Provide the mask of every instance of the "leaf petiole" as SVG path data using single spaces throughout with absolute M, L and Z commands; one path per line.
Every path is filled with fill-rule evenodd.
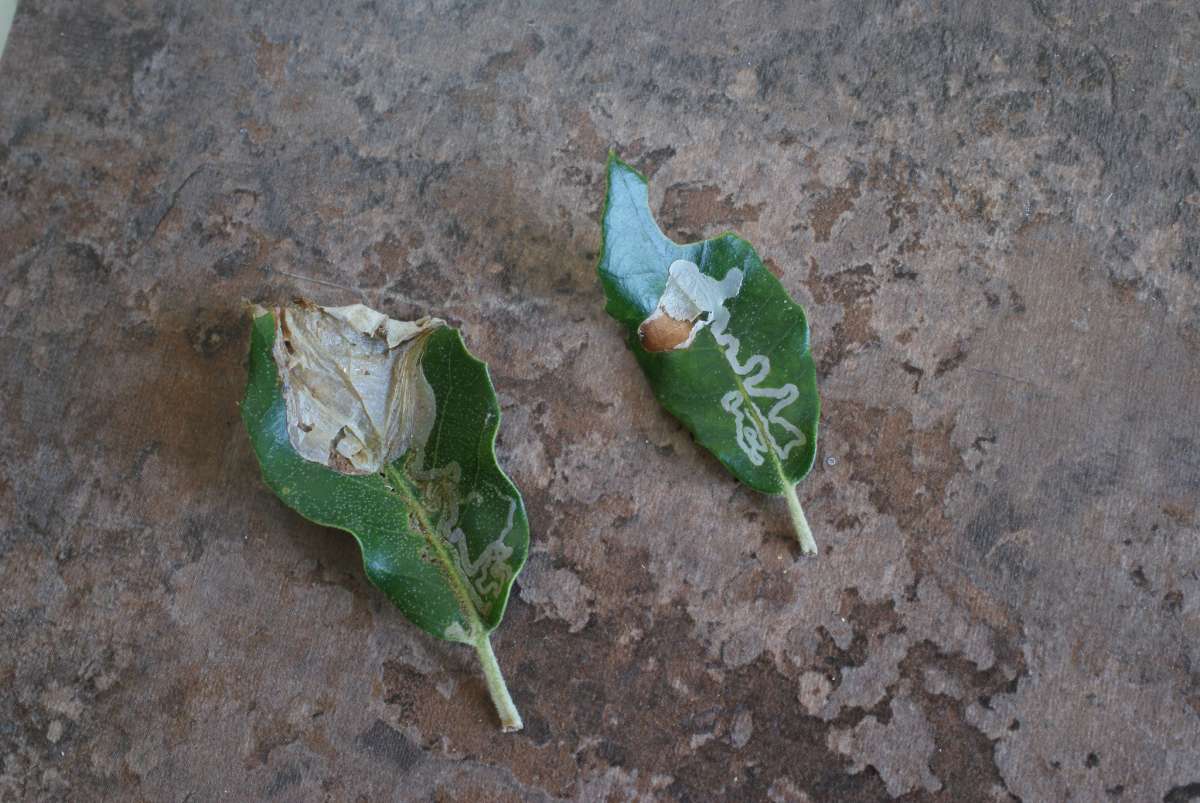
M 522 719 L 510 695 L 494 653 L 487 633 L 482 633 L 476 637 L 474 645 L 480 660 L 490 696 L 496 708 L 503 732 L 519 732 L 523 727 Z
M 793 485 L 784 481 L 784 492 L 792 520 L 801 549 L 802 554 L 809 555 L 817 555 L 817 548 L 810 528 Z

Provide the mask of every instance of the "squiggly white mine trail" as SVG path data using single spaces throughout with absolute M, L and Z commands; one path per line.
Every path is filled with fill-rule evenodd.
M 496 596 L 513 575 L 508 561 L 514 550 L 504 542 L 512 530 L 517 505 L 515 500 L 508 498 L 509 508 L 505 525 L 496 538 L 483 549 L 475 560 L 471 560 L 466 535 L 458 525 L 460 511 L 457 491 L 462 471 L 457 463 L 451 462 L 445 466 L 427 471 L 409 467 L 409 473 L 421 484 L 425 501 L 440 512 L 436 526 L 438 535 L 455 548 L 460 568 L 467 581 L 467 590 L 477 609 L 486 615 L 491 607 L 491 601 L 484 598 Z M 420 465 L 424 458 L 418 454 L 413 458 L 413 465 Z
M 783 461 L 792 449 L 805 443 L 805 435 L 781 414 L 800 397 L 797 385 L 790 383 L 774 388 L 761 385 L 771 371 L 769 358 L 764 355 L 752 355 L 743 364 L 738 358 L 741 343 L 737 337 L 727 332 L 730 315 L 724 303 L 740 291 L 744 272 L 734 268 L 720 281 L 704 275 L 695 263 L 678 259 L 670 265 L 667 285 L 652 318 L 666 314 L 675 319 L 695 322 L 690 336 L 675 348 L 687 348 L 702 328 L 707 325 L 735 374 L 742 378 L 741 385 L 747 397 L 774 400 L 764 419 L 762 410 L 754 403 L 743 405 L 744 397 L 739 390 L 728 391 L 721 399 L 722 408 L 734 417 L 737 443 L 754 466 L 761 466 L 769 448 Z M 791 437 L 781 445 L 771 428 L 776 427 Z
M 512 575 L 508 560 L 514 550 L 504 542 L 513 527 L 516 504 L 510 497 L 506 524 L 496 539 L 485 548 L 473 563 L 470 559 L 465 535 L 461 529 L 456 528 L 447 536 L 447 540 L 456 547 L 464 574 L 469 578 L 471 587 L 477 596 L 472 599 L 479 605 L 481 610 L 485 610 L 481 597 L 497 595 Z

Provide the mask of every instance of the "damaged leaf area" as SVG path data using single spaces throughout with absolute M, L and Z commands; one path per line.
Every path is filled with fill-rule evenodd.
M 603 217 L 603 245 L 597 269 L 607 298 L 606 311 L 625 327 L 629 345 L 660 402 L 743 483 L 763 493 L 784 495 L 803 553 L 815 555 L 816 547 L 794 487 L 811 469 L 815 457 L 819 403 L 805 313 L 767 269 L 750 244 L 733 233 L 690 244 L 676 244 L 660 230 L 650 211 L 646 179 L 612 154 L 607 165 L 607 193 Z
M 242 413 L 267 485 L 290 507 L 312 522 L 348 531 L 360 545 L 367 577 L 416 625 L 435 636 L 475 647 L 504 731 L 519 730 L 522 722 L 504 683 L 488 637 L 502 619 L 512 584 L 528 553 L 528 527 L 522 496 L 497 464 L 493 447 L 501 414 L 487 368 L 467 351 L 458 332 L 435 318 L 399 322 L 364 306 L 326 307 L 301 300 L 290 306 L 253 309 L 248 382 Z
M 445 323 L 439 319 L 425 319 L 415 322 L 398 322 L 360 304 L 329 309 L 305 302 L 276 311 L 276 334 L 273 356 L 281 377 L 287 414 L 289 440 L 300 456 L 347 474 L 372 474 L 402 456 L 413 443 L 425 443 L 434 422 L 435 402 L 432 390 L 421 369 L 421 359 L 428 334 Z

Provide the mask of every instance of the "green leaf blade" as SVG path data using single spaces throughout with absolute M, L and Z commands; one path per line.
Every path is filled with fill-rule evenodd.
M 741 482 L 766 494 L 786 493 L 811 470 L 815 458 L 819 405 L 806 316 L 746 240 L 730 233 L 698 243 L 676 245 L 663 234 L 649 213 L 647 180 L 614 156 L 610 156 L 603 226 L 603 244 L 598 270 L 607 298 L 606 310 L 626 329 L 627 341 L 658 399 Z M 693 319 L 704 323 L 690 343 L 670 350 L 648 351 L 639 336 L 639 327 L 664 303 L 671 266 L 677 259 L 689 262 L 712 284 L 739 288 L 711 313 Z
M 521 494 L 496 461 L 494 448 L 501 415 L 487 365 L 470 354 L 457 330 L 445 328 L 432 333 L 423 358 L 424 373 L 434 391 L 438 412 L 422 469 L 427 474 L 458 466 L 461 503 L 456 527 L 465 535 L 465 550 L 458 551 L 470 565 L 478 566 L 480 571 L 467 573 L 472 585 L 484 605 L 479 617 L 487 632 L 497 627 L 503 616 L 513 583 L 528 555 L 529 534 L 527 516 Z M 489 548 L 505 557 L 486 562 Z

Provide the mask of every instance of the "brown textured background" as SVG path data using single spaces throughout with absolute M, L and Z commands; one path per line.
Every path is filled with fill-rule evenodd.
M 1185 801 L 1200 798 L 1200 13 L 1195 2 L 1116 2 L 521 3 L 437 2 L 79 3 L 25 0 L 0 69 L 0 800 L 690 800 Z M 240 299 L 281 299 L 299 291 L 328 303 L 361 300 L 401 317 L 433 311 L 461 325 L 472 348 L 490 363 L 505 413 L 499 456 L 528 499 L 534 550 L 495 646 L 528 727 L 518 736 L 500 736 L 471 653 L 417 632 L 365 580 L 350 538 L 302 522 L 263 487 L 238 416 L 248 329 Z M 800 488 L 823 554 L 799 561 L 783 503 L 739 488 L 656 404 L 603 305 L 594 273 L 605 151 L 611 146 L 652 176 L 651 204 L 677 240 L 738 229 L 810 312 L 824 404 L 819 465 Z

